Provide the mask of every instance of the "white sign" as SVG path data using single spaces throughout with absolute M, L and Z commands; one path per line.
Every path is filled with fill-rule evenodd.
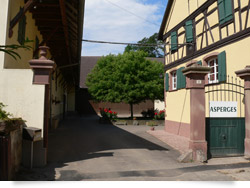
M 210 101 L 209 105 L 209 109 L 210 117 L 237 117 L 237 101 Z

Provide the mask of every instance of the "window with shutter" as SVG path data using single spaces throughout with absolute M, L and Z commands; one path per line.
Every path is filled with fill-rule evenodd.
M 169 76 L 167 72 L 165 75 L 165 90 L 168 91 L 169 91 Z
M 184 76 L 182 70 L 186 67 L 182 67 L 178 69 L 177 72 L 177 89 L 187 88 L 186 87 L 186 79 L 185 74 Z
M 177 80 L 178 82 L 177 77 L 177 71 L 173 71 L 172 73 L 171 71 L 171 82 L 172 80 L 171 86 L 171 90 L 176 90 L 177 88 Z
M 24 45 L 25 39 L 26 24 L 26 17 L 25 15 L 20 19 L 18 29 L 18 42 L 21 44 L 19 45 Z
M 209 74 L 208 75 L 208 83 L 214 83 L 225 82 L 226 80 L 227 75 L 226 70 L 226 55 L 225 51 L 224 51 L 219 54 L 215 56 L 214 54 L 213 56 L 208 58 L 209 59 L 204 62 L 206 62 L 208 67 L 211 67 L 211 70 Z
M 223 52 L 221 52 L 218 56 L 218 73 L 219 71 L 218 78 L 219 82 L 223 82 L 226 81 L 226 75 L 227 77 L 226 72 L 226 54 L 224 50 Z
M 198 61 L 197 64 L 201 66 L 202 66 L 202 61 Z
M 233 17 L 233 15 L 232 8 L 233 10 L 232 4 L 232 0 L 218 0 L 218 5 L 219 17 L 219 21 L 220 25 L 222 25 L 231 21 L 232 21 Z
M 177 32 L 175 31 L 176 32 L 172 32 L 171 35 L 171 52 L 175 52 L 177 49 L 177 45 L 178 47 L 177 42 Z
M 219 70 L 218 69 L 218 61 L 217 57 L 211 59 L 206 63 L 209 65 L 207 66 L 211 68 L 211 71 L 208 75 L 208 82 L 211 83 L 218 83 L 219 80 L 218 79 Z
M 192 20 L 190 20 L 186 22 L 185 25 L 186 40 L 187 43 L 192 43 L 193 41 L 193 25 Z

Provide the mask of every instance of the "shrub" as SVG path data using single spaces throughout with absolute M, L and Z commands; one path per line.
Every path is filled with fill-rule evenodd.
M 2 109 L 7 106 L 5 105 L 4 104 L 0 102 L 0 120 L 5 120 L 10 118 L 8 117 L 12 115 L 4 110 Z
M 148 114 L 147 111 L 143 110 L 141 113 L 144 118 L 146 118 Z
M 149 117 L 149 118 L 153 118 L 155 113 L 154 109 L 150 108 L 152 109 L 148 109 L 147 111 L 143 110 L 141 113 L 144 118 Z
M 112 110 L 109 108 L 99 108 L 101 116 L 105 119 L 108 120 L 117 120 L 117 112 L 110 111 Z
M 157 120 L 164 120 L 165 118 L 165 110 L 161 110 L 161 111 L 156 110 L 155 114 L 154 115 L 154 119 Z

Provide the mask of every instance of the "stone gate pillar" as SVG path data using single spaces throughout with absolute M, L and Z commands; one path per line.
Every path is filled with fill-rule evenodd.
M 245 105 L 245 153 L 244 153 L 246 157 L 250 157 L 250 66 L 246 66 L 245 69 L 240 70 L 235 72 L 237 76 L 244 80 L 244 91 L 245 95 L 244 99 Z
M 203 162 L 207 160 L 207 143 L 206 138 L 205 115 L 205 76 L 209 73 L 211 69 L 209 67 L 205 67 L 195 64 L 182 70 L 183 74 L 188 78 L 187 81 L 187 89 L 190 89 L 190 136 L 189 147 L 192 151 L 193 160 Z
M 44 117 L 43 136 L 43 147 L 47 149 L 46 150 L 48 149 L 48 135 L 49 117 L 50 103 L 49 99 L 50 89 L 50 79 L 53 68 L 55 68 L 55 62 L 48 59 L 47 58 L 47 50 L 50 48 L 45 46 L 41 46 L 39 47 L 40 51 L 40 55 L 41 55 L 39 59 L 33 59 L 29 61 L 30 66 L 33 70 L 34 74 L 33 79 L 33 84 L 44 85 L 45 85 L 45 93 L 44 112 Z M 47 156 L 47 151 L 46 153 L 46 158 Z

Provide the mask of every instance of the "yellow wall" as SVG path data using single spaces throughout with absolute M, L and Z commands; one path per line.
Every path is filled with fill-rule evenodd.
M 171 92 L 167 92 L 166 97 L 166 118 L 164 119 L 168 120 L 185 123 L 190 123 L 190 91 L 185 89 L 181 89 L 181 90 Z
M 67 97 L 67 110 L 68 112 L 72 112 L 75 111 L 75 89 L 73 88 L 74 89 L 70 89 L 72 90 L 68 92 Z
M 226 52 L 226 59 L 227 73 L 230 77 L 230 82 L 232 77 L 241 80 L 236 76 L 235 71 L 245 68 L 245 66 L 250 65 L 250 61 L 248 61 L 250 58 L 249 48 L 250 44 L 250 37 L 249 37 L 242 40 L 205 54 L 194 59 L 198 61 L 201 60 L 206 56 L 215 52 L 220 53 L 224 51 Z M 185 94 L 184 89 L 176 91 L 167 92 L 166 99 L 166 109 L 167 119 L 170 120 L 179 122 L 180 118 L 181 110 L 183 109 Z M 238 117 L 244 117 L 244 107 L 243 98 L 237 95 L 238 107 Z M 190 108 L 188 108 L 189 102 L 188 104 L 189 98 L 188 93 L 187 95 L 185 107 L 185 111 L 183 117 L 183 122 L 189 123 Z M 206 116 L 209 117 L 208 110 L 208 95 L 206 95 Z M 176 66 L 177 70 L 179 67 L 186 66 L 187 63 L 191 63 L 188 61 L 177 67 Z M 217 101 L 216 93 L 214 93 L 214 101 Z M 220 100 L 221 93 L 218 92 L 219 96 L 218 100 Z M 245 81 L 241 81 L 242 87 Z M 234 101 L 236 101 L 236 97 L 234 94 Z M 230 92 L 230 101 L 232 96 Z M 213 99 L 210 95 L 210 101 Z M 228 96 L 226 96 L 226 100 L 228 100 Z M 241 109 L 241 114 L 239 113 Z M 224 88 L 224 85 L 221 86 Z M 204 66 L 204 61 L 203 64 Z
M 52 92 L 51 96 L 54 101 L 55 99 L 59 102 L 57 103 L 52 103 L 52 113 L 51 111 L 52 118 L 55 117 L 61 116 L 63 113 L 63 98 L 64 90 L 60 83 L 58 82 L 60 81 L 62 77 L 61 74 L 58 76 L 57 81 L 57 90 L 56 87 L 56 73 L 55 71 L 53 75 L 52 86 Z M 59 70 L 57 73 L 58 74 Z
M 219 21 L 218 17 L 218 11 L 219 10 L 215 11 L 207 17 L 208 23 L 210 27 L 217 26 L 210 30 L 208 30 L 207 34 L 203 33 L 204 29 L 204 22 L 205 22 L 203 13 L 201 13 L 195 18 L 195 22 L 201 19 L 200 23 L 197 23 L 195 28 L 196 36 L 195 40 L 197 50 L 200 50 L 212 44 L 228 37 L 235 33 L 240 32 L 240 16 L 238 12 L 235 13 L 234 18 L 235 21 L 227 26 L 221 29 L 221 40 L 219 33 L 220 28 L 217 25 Z M 176 1 L 173 5 L 172 10 L 173 12 L 169 18 L 167 26 L 164 34 L 178 24 L 188 16 L 188 1 Z M 186 53 L 186 46 L 178 47 L 178 51 L 172 54 L 166 56 L 166 64 L 173 62 L 179 59 L 183 55 L 184 58 L 187 54 Z M 180 44 L 185 43 L 185 32 L 184 27 L 177 28 L 177 34 L 184 33 L 178 37 L 178 43 Z M 198 8 L 196 1 L 194 0 L 190 0 L 190 7 L 191 12 Z M 242 30 L 245 26 L 246 15 L 246 11 L 241 15 L 242 23 Z M 213 4 L 208 7 L 208 12 L 212 10 L 218 6 L 216 0 Z M 247 6 L 249 0 L 241 0 L 241 8 Z M 239 8 L 238 0 L 234 0 L 234 7 L 235 9 Z M 170 47 L 168 44 L 166 48 L 166 53 L 170 53 Z M 170 36 L 164 41 L 167 43 L 171 43 Z M 247 27 L 250 27 L 250 20 L 248 18 Z M 201 1 L 198 5 L 202 5 L 206 1 Z M 181 2 L 184 5 L 177 4 Z M 235 22 L 235 30 L 234 28 L 234 24 Z
M 165 111 L 166 109 L 166 118 L 164 119 L 168 120 L 185 123 L 190 123 L 190 91 L 185 89 L 181 89 L 179 90 L 172 91 L 168 92 L 165 92 L 165 96 L 166 106 Z M 174 68 L 176 69 L 184 66 L 186 65 L 181 65 L 176 67 Z M 172 70 L 168 70 L 170 71 L 167 71 L 169 73 L 169 77 L 170 78 L 170 72 Z M 170 83 L 170 79 L 169 80 Z
M 12 56 L 6 55 L 4 66 L 5 68 L 18 69 L 30 69 L 28 61 L 33 58 L 33 52 L 35 49 L 35 41 L 36 35 L 39 39 L 39 43 L 40 42 L 42 41 L 42 37 L 40 33 L 35 25 L 35 21 L 32 17 L 32 15 L 29 11 L 25 13 L 26 19 L 26 26 L 25 39 L 28 37 L 29 40 L 34 40 L 32 41 L 34 42 L 26 44 L 32 47 L 32 48 L 33 49 L 29 50 L 20 49 L 16 52 L 23 58 L 15 60 L 11 57 Z M 22 0 L 10 0 L 9 12 L 8 17 L 9 21 L 7 22 L 9 28 L 10 19 L 11 21 L 16 15 L 19 11 L 21 9 L 19 8 L 24 6 L 24 1 Z M 13 29 L 13 35 L 11 38 L 7 37 L 6 42 L 6 44 L 19 44 L 17 40 L 18 36 L 18 23 Z
M 197 60 L 195 61 L 203 60 L 204 57 L 215 52 L 220 53 L 224 51 L 226 52 L 226 59 L 227 73 L 230 77 L 230 82 L 232 76 L 235 82 L 236 75 L 235 71 L 242 69 L 247 65 L 250 65 L 250 55 L 249 51 L 250 41 L 250 37 L 248 37 L 216 50 L 211 51 L 192 60 Z M 186 94 L 184 89 L 176 91 L 166 93 L 166 112 L 167 116 L 166 119 L 179 122 L 181 120 L 183 122 L 189 123 L 190 109 L 189 104 L 183 102 Z M 165 33 L 181 22 L 183 20 L 191 13 L 204 3 L 206 1 L 199 1 L 197 5 L 195 0 L 190 0 L 190 12 L 188 12 L 188 1 L 175 0 L 173 4 L 169 19 L 166 26 Z M 235 33 L 240 32 L 240 21 L 239 13 L 236 13 L 234 17 L 236 28 L 235 32 L 233 22 L 226 27 L 222 28 L 222 39 L 223 39 Z M 205 34 L 204 34 L 202 43 L 202 36 L 196 38 L 197 50 L 199 50 L 202 48 L 207 47 L 206 41 L 208 41 L 208 46 L 214 43 L 210 34 L 208 31 L 207 39 Z M 186 53 L 185 47 L 179 49 L 178 52 L 166 57 L 165 64 L 176 61 L 179 53 L 179 58 L 183 49 L 184 57 Z M 244 105 L 243 98 L 238 96 L 237 95 L 238 107 L 238 117 L 244 117 Z M 208 17 L 208 22 L 211 27 L 218 23 L 218 11 L 216 11 Z M 211 30 L 213 36 L 214 42 L 220 41 L 219 31 L 219 27 L 215 27 L 215 28 Z M 196 24 L 196 35 L 203 33 L 204 20 Z M 242 21 L 242 28 L 244 29 L 246 17 L 246 11 L 241 15 Z M 208 96 L 206 93 L 206 116 L 209 116 L 208 112 L 208 108 L 209 104 Z M 248 0 L 241 0 L 241 8 L 242 8 L 248 5 Z M 217 0 L 208 8 L 208 12 L 216 7 L 217 7 Z M 185 62 L 177 67 L 174 68 L 178 69 L 180 67 L 185 66 L 192 61 L 191 60 Z M 178 38 L 179 43 L 184 43 L 184 34 Z M 238 0 L 234 0 L 234 7 L 235 9 L 239 7 Z M 196 21 L 203 17 L 202 13 L 195 18 L 195 22 Z M 183 118 L 180 118 L 180 114 L 182 113 L 183 105 L 185 105 Z M 184 27 L 178 28 L 178 34 L 184 31 Z M 248 18 L 247 27 L 250 27 L 250 20 Z M 190 100 L 189 97 L 189 92 L 187 95 L 186 102 Z M 169 47 L 167 47 L 165 53 L 169 53 Z M 216 92 L 213 100 L 217 100 Z M 168 37 L 165 42 L 171 42 Z M 236 97 L 234 94 L 234 101 L 236 101 Z M 241 85 L 244 85 L 243 81 L 241 81 Z M 225 85 L 221 85 L 222 89 Z M 228 95 L 225 99 L 228 100 Z M 217 93 L 220 95 L 222 93 Z M 230 100 L 232 100 L 230 95 Z M 220 100 L 220 97 L 217 98 Z
M 174 0 L 169 16 L 169 18 L 164 31 L 165 31 L 164 34 L 170 30 L 174 27 L 175 27 L 177 23 L 181 22 L 183 20 L 188 16 L 191 14 L 199 7 L 205 2 L 207 1 L 205 0 Z

